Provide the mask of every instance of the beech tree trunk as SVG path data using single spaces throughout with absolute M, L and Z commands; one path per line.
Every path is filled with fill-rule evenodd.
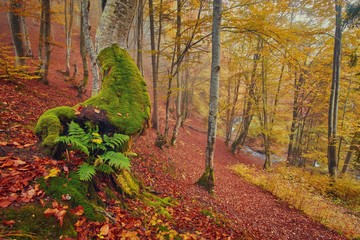
M 143 11 L 144 7 L 143 0 L 139 0 L 139 2 L 137 15 L 137 56 L 136 61 L 137 59 L 137 65 L 141 73 L 143 74 L 143 58 L 142 54 L 143 48 Z
M 81 99 L 83 94 L 89 78 L 89 74 L 87 60 L 86 40 L 85 39 L 85 22 L 84 24 L 85 19 L 84 15 L 85 15 L 83 6 L 81 8 L 80 28 L 80 52 L 82 60 L 83 68 L 83 78 L 78 87 L 78 93 L 77 97 Z
M 86 48 L 90 58 L 91 63 L 92 77 L 93 77 L 92 82 L 92 96 L 96 95 L 98 92 L 100 88 L 100 80 L 97 61 L 97 55 L 95 52 L 93 45 L 92 38 L 90 33 L 89 12 L 90 4 L 89 0 L 82 0 L 81 7 L 83 21 L 82 21 Z
M 21 66 L 25 64 L 25 49 L 23 35 L 23 27 L 24 29 L 22 18 L 19 13 L 21 12 L 23 5 L 23 1 L 15 0 L 11 0 L 10 3 L 10 9 L 8 17 L 9 17 L 9 22 L 14 46 L 15 56 L 15 65 L 17 66 Z
M 214 154 L 216 138 L 218 109 L 219 87 L 220 63 L 220 32 L 222 12 L 222 0 L 213 0 L 213 11 L 212 34 L 212 60 L 211 67 L 210 90 L 210 101 L 209 108 L 208 129 L 207 144 L 206 149 L 205 170 L 203 174 L 197 182 L 199 185 L 204 187 L 208 192 L 212 193 L 214 188 L 215 183 L 214 174 Z
M 72 31 L 73 22 L 74 8 L 74 0 L 65 0 L 64 9 L 65 19 L 65 23 L 66 43 L 66 69 L 65 73 L 69 76 L 70 76 L 70 61 L 71 51 Z
M 42 58 L 41 73 L 41 79 L 40 81 L 45 84 L 49 84 L 48 77 L 48 73 L 50 61 L 51 51 L 50 46 L 51 48 L 51 41 L 50 37 L 51 31 L 51 17 L 50 8 L 51 10 L 50 0 L 42 0 L 42 13 L 41 15 L 43 16 L 42 21 L 44 33 L 43 34 L 44 46 L 44 50 L 45 54 L 43 60 Z
M 101 16 L 100 22 L 96 32 L 95 47 L 97 54 L 103 49 L 110 46 L 115 43 L 119 45 L 122 48 L 127 49 L 127 42 L 129 30 L 136 11 L 137 5 L 137 0 L 128 0 L 124 1 L 114 0 L 107 0 L 104 10 Z
M 336 0 L 335 3 L 336 19 L 336 23 L 334 44 L 333 67 L 331 94 L 329 102 L 328 128 L 328 170 L 331 177 L 336 178 L 337 174 L 337 143 L 338 139 L 337 135 L 338 109 L 338 104 L 340 81 L 340 74 L 341 52 L 341 47 L 342 31 L 341 27 L 342 23 L 341 19 L 342 17 L 342 4 L 340 1 Z
M 176 76 L 177 84 L 177 88 L 176 109 L 176 122 L 173 130 L 173 134 L 171 140 L 171 145 L 175 145 L 178 135 L 182 120 L 182 112 L 181 108 L 182 96 L 182 87 L 180 75 L 180 74 L 179 70 Z M 177 67 L 177 69 L 180 69 L 181 64 L 180 60 L 181 50 L 181 20 L 182 8 L 182 4 L 181 0 L 177 0 L 177 19 L 176 23 L 177 27 L 176 38 L 176 61 L 178 62 Z
M 154 128 L 155 129 L 157 133 L 159 133 L 158 112 L 158 85 L 157 87 L 158 81 L 157 64 L 158 64 L 156 60 L 156 55 L 158 55 L 158 53 L 156 53 L 155 44 L 155 39 L 154 18 L 154 13 L 153 2 L 152 0 L 148 0 L 149 6 L 150 29 L 151 50 L 152 73 L 153 87 L 153 98 L 152 119 L 152 128 Z M 160 32 L 159 34 L 159 39 L 160 37 Z
M 27 26 L 25 17 L 23 16 L 21 16 L 22 28 L 22 33 L 24 40 L 24 44 L 25 56 L 28 57 L 32 57 L 33 55 L 32 49 Z

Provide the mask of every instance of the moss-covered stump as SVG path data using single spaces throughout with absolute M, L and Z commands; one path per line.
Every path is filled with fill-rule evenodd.
M 42 147 L 44 148 L 45 152 L 49 154 L 53 154 L 57 144 L 55 140 L 64 132 L 64 128 L 66 128 L 66 124 L 75 118 L 75 112 L 72 107 L 64 106 L 59 107 L 48 110 L 44 113 L 40 117 L 35 128 L 35 132 L 39 137 L 42 142 L 41 143 Z
M 60 107 L 48 110 L 40 117 L 36 126 L 35 132 L 41 139 L 41 144 L 49 154 L 54 154 L 57 145 L 55 141 L 57 137 L 64 134 L 68 123 L 72 121 L 85 122 L 89 122 L 94 125 L 98 125 L 100 129 L 108 128 L 115 132 L 130 135 L 132 135 L 143 131 L 144 127 L 148 125 L 150 116 L 150 101 L 145 82 L 137 67 L 126 50 L 119 48 L 116 44 L 102 50 L 98 56 L 98 58 L 103 76 L 102 87 L 98 95 L 94 96 L 83 102 L 73 107 Z M 104 132 L 110 132 L 105 130 Z

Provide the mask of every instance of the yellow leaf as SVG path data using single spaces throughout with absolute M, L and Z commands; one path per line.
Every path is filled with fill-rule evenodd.
M 52 168 L 47 176 L 44 177 L 45 180 L 52 177 L 57 177 L 60 172 L 60 169 L 56 168 Z

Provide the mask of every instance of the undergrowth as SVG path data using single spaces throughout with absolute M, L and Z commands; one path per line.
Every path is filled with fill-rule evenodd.
M 348 176 L 345 176 L 334 181 L 327 176 L 297 168 L 287 167 L 279 167 L 267 172 L 263 172 L 251 167 L 241 164 L 232 167 L 232 169 L 247 181 L 256 185 L 270 192 L 282 200 L 286 201 L 290 205 L 302 211 L 307 215 L 328 227 L 352 239 L 360 238 L 360 220 L 357 216 L 360 211 L 360 185 L 358 181 Z

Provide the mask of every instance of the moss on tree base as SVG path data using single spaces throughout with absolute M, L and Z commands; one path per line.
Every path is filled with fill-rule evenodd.
M 202 176 L 200 177 L 196 183 L 200 186 L 204 188 L 211 194 L 215 193 L 214 192 L 214 181 L 215 183 L 214 173 L 213 169 L 208 166 L 207 166 Z

